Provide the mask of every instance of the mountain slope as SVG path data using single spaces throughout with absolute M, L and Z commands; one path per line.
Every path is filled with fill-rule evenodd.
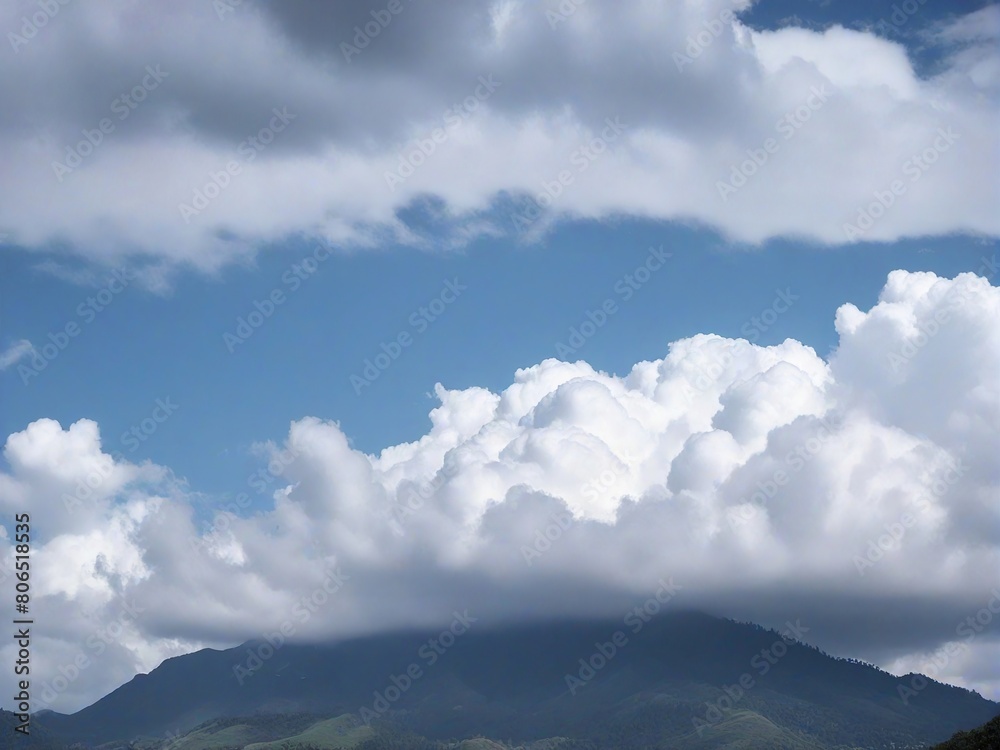
M 18 720 L 18 715 L 7 710 L 0 710 L 0 750 L 58 750 L 64 746 L 64 742 L 54 735 L 43 726 L 39 726 L 39 721 L 33 714 L 29 727 L 29 734 L 25 735 L 14 730 L 22 723 Z M 43 718 L 46 712 L 42 712 Z
M 589 739 L 599 747 L 627 747 L 671 741 L 679 747 L 740 748 L 741 737 L 765 746 L 811 749 L 839 745 L 871 747 L 938 742 L 959 730 L 978 726 L 1000 712 L 1000 706 L 972 692 L 932 682 L 904 705 L 896 690 L 902 680 L 861 662 L 834 659 L 806 645 L 785 641 L 775 632 L 693 612 L 656 617 L 634 632 L 618 621 L 556 622 L 495 629 L 473 627 L 440 652 L 428 646 L 441 633 L 411 633 L 375 636 L 332 645 L 284 645 L 249 675 L 245 670 L 252 653 L 269 654 L 269 648 L 253 642 L 227 651 L 207 650 L 168 660 L 150 674 L 138 676 L 93 705 L 73 715 L 46 715 L 45 725 L 67 739 L 96 743 L 186 730 L 206 720 L 261 712 L 311 712 L 331 718 L 343 714 L 388 720 L 429 738 L 493 737 L 523 741 L 559 736 Z M 625 635 L 623 646 L 613 646 L 615 632 Z
M 932 750 L 997 750 L 1000 746 L 1000 715 L 982 726 L 972 730 L 960 732 L 941 744 L 935 746 Z

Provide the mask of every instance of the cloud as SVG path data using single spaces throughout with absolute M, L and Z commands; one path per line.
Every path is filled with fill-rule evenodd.
M 0 117 L 0 230 L 22 249 L 68 252 L 111 263 L 126 255 L 162 267 L 183 264 L 209 271 L 292 234 L 322 235 L 335 242 L 361 246 L 392 240 L 413 244 L 460 243 L 484 233 L 530 238 L 558 219 L 632 217 L 700 223 L 735 241 L 757 243 L 790 235 L 825 244 L 954 233 L 1000 235 L 997 212 L 998 9 L 994 5 L 929 30 L 925 41 L 947 52 L 931 77 L 918 76 L 902 44 L 846 28 L 753 30 L 732 15 L 749 7 L 749 1 L 622 3 L 592 0 L 566 15 L 555 0 L 539 4 L 484 0 L 460 4 L 402 4 L 394 15 L 378 0 L 343 7 L 299 2 L 236 5 L 221 17 L 212 6 L 188 1 L 140 11 L 131 3 L 69 5 L 28 38 L 33 3 L 24 0 L 0 10 L 0 26 L 21 39 L 1 60 L 0 93 L 7 105 Z M 428 237 L 406 220 L 407 208 L 438 205 L 444 236 Z M 608 120 L 621 124 L 613 139 L 607 136 Z
M 776 625 L 801 616 L 822 648 L 903 668 L 957 637 L 955 628 L 992 601 L 1000 560 L 995 462 L 1000 420 L 1000 328 L 1000 290 L 972 273 L 950 278 L 894 270 L 870 311 L 845 303 L 836 314 L 839 345 L 827 361 L 797 340 L 766 347 L 707 334 L 675 341 L 662 359 L 638 363 L 624 376 L 595 371 L 587 362 L 547 361 L 519 370 L 503 392 L 438 387 L 428 433 L 370 456 L 355 450 L 337 424 L 310 417 L 294 421 L 283 444 L 262 444 L 264 465 L 237 494 L 221 499 L 215 512 L 164 468 L 104 454 L 97 424 L 84 419 L 66 428 L 45 418 L 8 437 L 3 451 L 10 469 L 0 475 L 0 509 L 47 519 L 35 527 L 33 608 L 48 628 L 37 671 L 47 684 L 82 652 L 92 666 L 50 701 L 59 709 L 75 709 L 166 657 L 205 645 L 235 644 L 287 619 L 333 574 L 347 580 L 327 602 L 295 624 L 299 639 L 331 638 L 404 626 L 439 625 L 457 606 L 495 623 L 556 615 L 615 615 L 670 576 L 682 589 L 678 604 Z M 983 674 L 971 657 L 952 661 L 942 675 L 998 697 L 995 673 Z M 995 627 L 966 645 L 974 656 L 996 651 Z M 249 512 L 253 493 L 272 496 L 264 511 Z M 9 537 L 0 542 L 8 566 L 13 552 Z
M 26 357 L 30 356 L 34 349 L 30 341 L 25 339 L 21 339 L 13 343 L 5 350 L 0 353 L 0 371 L 6 370 L 13 366 Z

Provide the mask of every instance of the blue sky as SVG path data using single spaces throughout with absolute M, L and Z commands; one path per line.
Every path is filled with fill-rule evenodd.
M 568 0 L 403 3 L 386 17 L 386 2 L 176 3 L 135 13 L 126 3 L 68 4 L 31 33 L 32 0 L 0 8 L 0 57 L 0 332 L 0 520 L 28 510 L 40 521 L 34 553 L 45 584 L 36 606 L 52 625 L 48 674 L 74 659 L 124 596 L 143 604 L 146 614 L 51 705 L 73 711 L 174 654 L 248 640 L 318 583 L 330 565 L 350 570 L 355 583 L 297 635 L 322 639 L 444 622 L 454 608 L 473 607 L 499 622 L 535 617 L 608 615 L 675 573 L 691 606 L 768 625 L 806 618 L 819 647 L 906 674 L 955 638 L 955 625 L 990 602 L 1000 560 L 996 451 L 1000 449 L 1000 293 L 982 265 L 996 257 L 1000 118 L 1000 8 L 992 3 Z M 1000 699 L 1000 640 L 992 628 L 937 675 Z M 520 551 L 557 514 L 572 521 L 539 567 L 526 566 Z M 869 572 L 865 558 L 919 499 L 928 509 Z M 288 444 L 296 453 L 260 494 L 247 481 Z M 404 529 L 387 521 L 419 491 L 421 511 Z M 783 471 L 787 486 L 754 503 Z M 9 536 L 0 534 L 0 562 L 13 559 Z M 66 500 L 100 476 L 78 508 Z M 514 213 L 538 212 L 525 228 Z
M 573 354 L 602 370 L 625 375 L 635 362 L 663 357 L 670 341 L 704 332 L 746 339 L 748 324 L 762 346 L 797 338 L 825 357 L 838 342 L 833 325 L 836 308 L 849 301 L 864 309 L 873 305 L 890 269 L 928 270 L 946 276 L 978 269 L 987 246 L 965 237 L 822 249 L 791 241 L 773 242 L 762 248 L 732 247 L 710 231 L 628 220 L 611 224 L 584 222 L 562 225 L 541 242 L 526 244 L 511 240 L 480 240 L 457 252 L 426 252 L 393 245 L 370 253 L 336 254 L 294 286 L 281 278 L 294 264 L 309 256 L 317 242 L 290 241 L 259 256 L 254 266 L 228 268 L 216 277 L 183 274 L 169 294 L 155 295 L 133 284 L 89 322 L 76 309 L 96 292 L 37 271 L 30 256 L 6 256 L 2 285 L 6 329 L 32 341 L 42 341 L 74 320 L 83 330 L 47 368 L 25 383 L 15 367 L 3 373 L 5 435 L 45 415 L 67 425 L 83 417 L 99 422 L 108 444 L 130 458 L 168 465 L 200 491 L 225 494 L 245 490 L 246 477 L 262 464 L 250 449 L 254 441 L 281 441 L 291 421 L 308 415 L 338 421 L 358 449 L 369 452 L 416 439 L 426 431 L 436 381 L 450 388 L 483 387 L 502 391 L 517 369 L 557 356 L 556 347 L 609 297 L 621 302 L 619 310 Z M 370 385 L 356 394 L 350 380 L 402 330 L 414 334 L 414 342 Z M 287 292 L 287 301 L 231 353 L 224 338 L 276 288 Z M 413 326 L 409 317 L 440 294 L 443 280 L 456 279 L 468 287 L 432 324 Z M 645 261 L 651 247 L 661 247 L 673 256 L 626 300 L 615 284 Z M 121 436 L 150 415 L 157 398 L 167 397 L 179 406 L 168 422 L 142 442 L 121 442 Z M 798 294 L 793 313 L 758 328 L 750 320 L 772 304 L 777 288 Z

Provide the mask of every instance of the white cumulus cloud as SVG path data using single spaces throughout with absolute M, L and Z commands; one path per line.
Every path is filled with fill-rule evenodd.
M 324 638 L 442 622 L 457 606 L 493 622 L 557 615 L 611 615 L 670 576 L 681 588 L 678 604 L 765 623 L 803 618 L 818 645 L 844 655 L 865 657 L 904 670 L 955 637 L 957 625 L 986 605 L 1000 581 L 1000 509 L 996 468 L 1000 418 L 1000 290 L 973 273 L 950 278 L 894 270 L 871 310 L 844 304 L 835 316 L 840 344 L 827 360 L 794 339 L 767 348 L 708 334 L 675 341 L 659 360 L 638 363 L 622 376 L 598 371 L 585 362 L 547 361 L 519 370 L 503 392 L 439 387 L 428 433 L 370 456 L 354 449 L 338 424 L 308 417 L 293 422 L 284 443 L 266 447 L 275 488 L 272 505 L 251 514 L 243 495 L 219 500 L 225 509 L 206 519 L 196 509 L 204 505 L 160 466 L 138 466 L 103 453 L 97 424 L 84 420 L 65 428 L 43 419 L 8 437 L 4 451 L 9 469 L 0 475 L 0 509 L 37 516 L 34 559 L 37 617 L 49 624 L 39 675 L 49 682 L 81 652 L 93 665 L 52 702 L 58 709 L 75 709 L 170 655 L 206 644 L 233 644 L 293 618 L 298 638 Z M 996 675 L 983 673 L 973 656 L 996 651 L 996 631 L 984 631 L 938 675 L 996 696 Z M 334 574 L 345 581 L 317 612 L 296 620 L 296 607 Z M 84 505 L 68 513 L 62 500 L 95 473 L 103 475 Z M 9 565 L 12 540 L 4 538 L 0 548 Z

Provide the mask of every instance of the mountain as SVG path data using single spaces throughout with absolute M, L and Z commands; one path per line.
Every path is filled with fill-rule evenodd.
M 934 747 L 933 750 L 997 750 L 1000 746 L 1000 715 L 980 727 L 969 731 L 958 732 L 948 740 Z
M 62 750 L 66 744 L 62 738 L 56 736 L 50 731 L 38 726 L 35 721 L 38 716 L 45 716 L 48 712 L 43 712 L 33 715 L 28 734 L 23 734 L 14 730 L 21 723 L 15 713 L 0 709 L 0 750 Z
M 922 747 L 983 723 L 1000 713 L 1000 705 L 969 691 L 928 680 L 925 687 L 902 701 L 898 686 L 912 682 L 854 660 L 836 659 L 796 640 L 795 627 L 782 634 L 756 626 L 689 612 L 657 616 L 648 620 L 562 621 L 488 629 L 472 622 L 461 635 L 422 632 L 381 635 L 322 645 L 285 644 L 274 651 L 267 642 L 250 642 L 226 651 L 208 649 L 166 661 L 148 675 L 140 675 L 92 705 L 72 715 L 49 713 L 40 720 L 45 729 L 70 742 L 96 744 L 140 738 L 175 738 L 201 724 L 231 717 L 265 715 L 279 722 L 301 713 L 333 719 L 345 715 L 413 733 L 435 740 L 482 736 L 521 743 L 559 737 L 588 741 L 594 748 L 668 747 L 705 749 L 759 747 L 819 750 L 838 747 Z

